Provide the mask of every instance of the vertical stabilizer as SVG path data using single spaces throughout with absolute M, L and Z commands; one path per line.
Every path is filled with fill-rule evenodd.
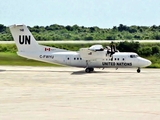
M 40 51 L 40 45 L 38 44 L 33 36 L 27 27 L 28 26 L 22 25 L 13 25 L 9 27 L 12 35 L 16 44 L 17 48 L 18 48 L 18 52 L 33 52 Z

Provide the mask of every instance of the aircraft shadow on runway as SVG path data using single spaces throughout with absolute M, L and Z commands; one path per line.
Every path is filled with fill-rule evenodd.
M 55 72 L 55 73 L 58 72 L 67 73 L 71 73 L 71 75 L 77 75 L 92 74 L 100 74 L 115 73 L 137 73 L 137 72 L 133 70 L 134 71 L 127 71 L 129 72 L 125 71 L 117 71 L 119 70 L 115 71 L 104 71 L 106 70 L 100 71 L 94 71 L 90 73 L 86 73 L 85 70 L 75 71 L 71 70 L 73 71 L 69 70 L 65 71 L 66 70 L 8 70 L 0 69 L 0 72 L 10 71 L 19 72 L 33 72 L 31 71 L 36 72 L 52 72 L 50 73 Z
M 80 75 L 87 74 L 100 73 L 109 73 L 111 72 L 103 71 L 94 71 L 90 73 L 87 73 L 83 70 L 78 71 L 74 71 L 74 72 L 70 70 L 64 71 L 66 70 L 0 70 L 0 72 L 10 71 L 13 72 L 33 72 L 31 71 L 36 72 L 53 72 L 57 73 L 55 72 L 67 73 L 71 73 L 71 75 Z
M 0 69 L 0 73 L 1 72 L 7 71 L 5 70 Z
M 90 74 L 98 74 L 96 73 L 100 74 L 113 73 L 137 73 L 133 71 L 133 72 L 119 71 L 94 71 L 90 73 L 87 73 L 83 70 L 80 71 L 76 71 L 71 73 L 71 75 L 77 75 Z

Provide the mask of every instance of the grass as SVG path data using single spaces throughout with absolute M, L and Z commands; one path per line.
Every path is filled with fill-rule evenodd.
M 145 58 L 149 60 L 153 63 L 151 65 L 146 68 L 160 68 L 160 55 L 158 53 L 157 55 L 154 55 L 152 56 L 147 57 Z
M 56 67 L 57 66 L 61 66 L 59 65 L 53 64 L 42 62 L 37 61 L 29 59 L 23 58 L 19 56 L 15 53 L 4 52 L 0 52 L 0 65 L 5 65 L 20 66 L 52 66 Z

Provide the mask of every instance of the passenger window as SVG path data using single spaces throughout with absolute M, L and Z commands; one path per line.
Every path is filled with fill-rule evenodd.
M 82 60 L 82 58 L 79 59 Z
M 68 60 L 70 59 L 68 58 L 67 58 Z
M 76 59 L 79 60 L 79 58 Z
M 76 58 L 73 59 L 76 60 Z
M 116 61 L 116 58 L 115 59 Z
M 124 57 L 122 60 L 124 61 Z

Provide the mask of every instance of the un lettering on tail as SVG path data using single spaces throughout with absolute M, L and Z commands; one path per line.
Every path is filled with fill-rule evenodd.
M 29 35 L 30 36 L 24 35 L 19 35 L 19 44 L 22 44 L 20 45 L 24 44 L 28 45 L 26 44 L 30 45 L 31 43 L 31 36 Z

